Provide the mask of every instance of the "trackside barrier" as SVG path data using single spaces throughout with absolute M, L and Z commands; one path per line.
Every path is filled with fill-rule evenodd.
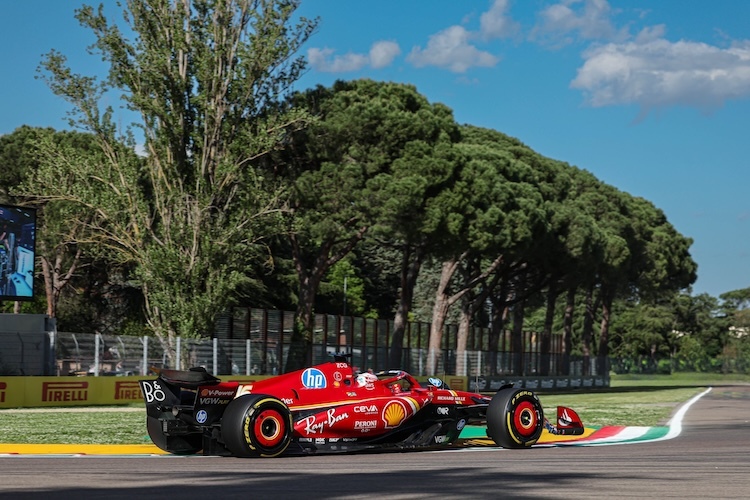
M 65 407 L 130 404 L 143 402 L 138 380 L 144 379 L 144 376 L 74 377 L 13 377 L 0 377 L 0 408 L 47 407 Z M 222 380 L 248 383 L 267 378 L 263 376 L 225 376 Z
M 507 376 L 490 376 L 468 377 L 468 390 L 475 392 L 495 392 L 505 385 L 510 384 L 517 388 L 524 388 L 539 391 L 550 390 L 548 391 L 557 390 L 561 391 L 582 389 L 599 388 L 609 387 L 609 377 L 601 376 L 569 376 L 547 377 L 518 377 L 505 375 Z
M 74 377 L 22 377 L 0 377 L 0 408 L 51 407 L 66 407 L 112 405 L 124 405 L 144 402 L 138 381 L 147 377 L 140 376 Z M 227 375 L 219 378 L 223 381 L 232 382 L 250 383 L 269 378 L 268 376 Z M 465 390 L 467 381 L 466 377 L 449 377 L 444 380 L 452 389 Z M 427 377 L 418 377 L 419 383 L 427 383 Z M 155 378 L 154 374 L 146 378 Z
M 143 402 L 143 398 L 138 381 L 145 378 L 154 378 L 155 374 L 147 377 L 138 376 L 28 377 L 18 376 L 0 377 L 0 409 L 32 407 L 64 407 L 114 405 L 124 405 Z M 452 389 L 487 393 L 496 391 L 508 382 L 519 388 L 525 388 L 538 391 L 567 390 L 608 387 L 609 381 L 599 377 L 498 377 L 472 378 L 460 376 L 447 376 L 442 379 Z M 220 377 L 222 381 L 250 383 L 269 378 L 269 376 L 226 375 Z M 416 377 L 420 383 L 426 385 L 428 377 Z

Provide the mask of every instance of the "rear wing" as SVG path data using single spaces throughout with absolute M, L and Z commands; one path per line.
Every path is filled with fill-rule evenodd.
M 220 379 L 210 374 L 202 366 L 185 371 L 181 370 L 161 370 L 157 379 L 153 380 L 140 380 L 139 382 L 147 409 L 153 406 L 164 407 L 193 404 L 195 400 L 195 392 L 199 387 L 216 385 L 220 383 Z

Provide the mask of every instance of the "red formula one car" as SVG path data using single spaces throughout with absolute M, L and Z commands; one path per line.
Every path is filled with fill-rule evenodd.
M 440 379 L 432 378 L 424 386 L 405 371 L 393 370 L 374 374 L 356 372 L 345 356 L 337 355 L 334 361 L 252 383 L 223 382 L 199 368 L 186 371 L 163 370 L 155 380 L 141 380 L 140 384 L 146 405 L 148 433 L 155 445 L 168 453 L 183 454 L 226 455 L 246 457 L 273 457 L 281 455 L 374 450 L 401 450 L 455 446 L 465 425 L 487 425 L 487 436 L 503 448 L 526 448 L 536 443 L 545 427 L 554 434 L 581 434 L 585 430 L 576 413 L 568 408 L 558 406 L 558 421 L 554 425 L 544 418 L 542 406 L 533 391 L 505 386 L 491 397 L 476 393 L 450 390 Z

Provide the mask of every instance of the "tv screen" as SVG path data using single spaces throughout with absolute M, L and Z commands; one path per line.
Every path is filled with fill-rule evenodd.
M 0 300 L 19 301 L 33 299 L 34 291 L 35 256 L 36 214 L 35 209 L 6 205 L 0 205 Z

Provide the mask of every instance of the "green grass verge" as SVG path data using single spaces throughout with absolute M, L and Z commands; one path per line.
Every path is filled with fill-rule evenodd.
M 150 443 L 146 429 L 145 408 L 137 410 L 126 408 L 90 408 L 85 411 L 68 408 L 53 408 L 42 411 L 36 409 L 0 410 L 0 418 L 2 422 L 0 429 L 0 443 L 55 444 L 138 444 Z
M 651 426 L 665 425 L 673 412 L 681 405 L 710 386 L 750 383 L 750 377 L 697 374 L 679 374 L 668 376 L 612 376 L 610 388 L 591 392 L 547 393 L 538 394 L 548 417 L 554 417 L 558 405 L 567 406 L 576 410 L 587 427 L 598 427 L 608 425 Z M 138 444 L 149 443 L 145 425 L 145 408 L 139 405 L 130 405 L 125 407 L 91 408 L 84 409 L 76 408 L 27 409 L 0 410 L 0 443 L 61 444 Z

